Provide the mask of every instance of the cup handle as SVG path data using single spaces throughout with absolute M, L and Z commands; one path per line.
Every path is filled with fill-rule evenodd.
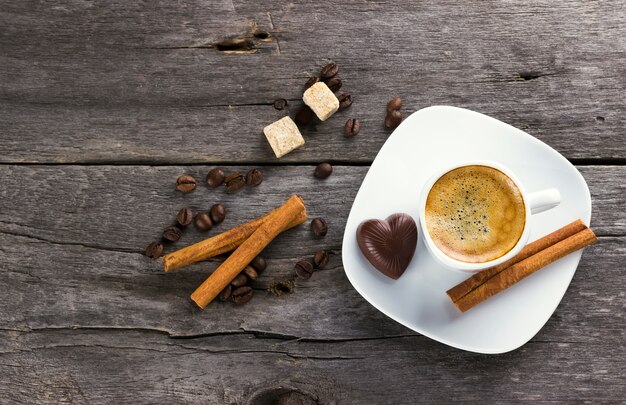
M 534 192 L 528 194 L 526 200 L 530 207 L 531 214 L 536 214 L 553 208 L 559 205 L 561 201 L 561 197 L 560 193 L 557 189 L 553 188 L 540 191 Z

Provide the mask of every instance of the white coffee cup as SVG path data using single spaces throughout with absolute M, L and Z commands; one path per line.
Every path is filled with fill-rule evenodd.
M 530 233 L 530 219 L 531 215 L 551 209 L 559 205 L 561 200 L 560 192 L 554 188 L 528 193 L 515 175 L 509 169 L 498 163 L 490 161 L 469 161 L 440 169 L 427 181 L 420 194 L 419 219 L 423 238 L 430 253 L 447 268 L 469 272 L 475 272 L 495 266 L 508 260 L 520 252 L 527 243 Z M 525 222 L 522 234 L 515 246 L 504 255 L 490 261 L 475 263 L 463 262 L 450 257 L 439 249 L 430 236 L 426 224 L 426 201 L 431 189 L 438 179 L 450 171 L 458 168 L 472 165 L 487 166 L 499 170 L 510 178 L 520 190 L 526 210 Z

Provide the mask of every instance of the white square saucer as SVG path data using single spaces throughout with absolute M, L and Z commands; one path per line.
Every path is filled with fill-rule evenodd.
M 558 188 L 563 200 L 557 208 L 532 216 L 532 227 L 529 241 L 533 241 L 579 218 L 589 225 L 591 214 L 591 197 L 585 181 L 577 169 L 555 150 L 527 133 L 486 115 L 460 108 L 445 106 L 433 106 L 415 112 L 397 128 L 382 147 L 358 191 L 345 228 L 342 255 L 345 273 L 356 290 L 376 308 L 391 318 L 417 332 L 445 344 L 468 351 L 491 354 L 508 352 L 521 346 L 531 339 L 549 319 L 561 300 L 577 268 L 582 252 L 578 251 L 544 268 L 513 286 L 464 313 L 457 310 L 445 293 L 449 288 L 468 278 L 469 274 L 451 271 L 444 268 L 430 256 L 419 233 L 415 256 L 404 274 L 397 280 L 392 280 L 376 270 L 362 255 L 356 242 L 356 229 L 362 221 L 372 218 L 385 218 L 393 213 L 402 212 L 410 214 L 419 226 L 418 209 L 419 194 L 424 184 L 438 167 L 468 160 L 488 160 L 502 163 L 515 173 L 528 192 L 550 188 Z

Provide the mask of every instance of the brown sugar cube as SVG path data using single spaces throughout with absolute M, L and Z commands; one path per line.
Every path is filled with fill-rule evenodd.
M 312 109 L 321 121 L 325 121 L 339 109 L 339 101 L 337 98 L 327 85 L 323 82 L 317 82 L 304 92 L 303 99 L 304 103 Z
M 305 142 L 297 126 L 290 117 L 285 117 L 265 127 L 263 131 L 277 158 L 279 158 L 305 144 Z

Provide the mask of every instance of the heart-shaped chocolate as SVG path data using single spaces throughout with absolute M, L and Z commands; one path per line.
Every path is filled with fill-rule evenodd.
M 387 276 L 397 280 L 408 266 L 414 254 L 417 243 L 417 230 L 416 223 L 410 215 L 402 213 L 397 213 L 390 216 L 385 220 L 372 219 L 362 222 L 357 229 L 357 241 L 360 249 L 367 260 L 378 270 Z

